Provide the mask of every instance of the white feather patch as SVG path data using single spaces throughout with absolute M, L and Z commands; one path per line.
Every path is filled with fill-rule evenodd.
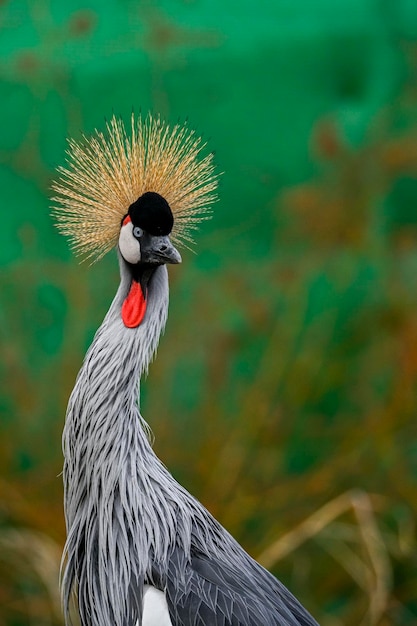
M 141 256 L 140 245 L 137 239 L 133 235 L 133 225 L 131 221 L 122 226 L 119 237 L 119 248 L 122 255 L 126 262 L 133 264 L 137 264 L 140 260 Z
M 172 623 L 170 619 L 165 593 L 149 585 L 145 585 L 144 593 L 143 610 L 142 626 L 172 626 Z

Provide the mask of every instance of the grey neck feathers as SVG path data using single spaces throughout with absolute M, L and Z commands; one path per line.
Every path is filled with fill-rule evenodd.
M 164 572 L 173 549 L 177 546 L 189 555 L 192 540 L 203 551 L 214 554 L 224 542 L 228 542 L 227 559 L 235 548 L 235 544 L 201 505 L 175 481 L 153 452 L 148 437 L 148 428 L 139 412 L 139 378 L 147 369 L 156 349 L 167 318 L 168 300 L 168 280 L 166 266 L 157 268 L 149 284 L 146 315 L 141 325 L 135 329 L 126 328 L 121 318 L 121 306 L 129 290 L 131 279 L 127 269 L 121 259 L 121 282 L 114 300 L 86 355 L 69 401 L 63 437 L 64 463 L 64 505 L 67 528 L 67 537 L 62 564 L 62 596 L 67 623 L 72 592 L 77 594 L 82 626 L 130 626 L 141 621 L 143 581 L 151 581 L 155 571 Z
M 166 505 L 169 476 L 152 451 L 138 406 L 140 375 L 146 371 L 155 352 L 167 318 L 168 302 L 168 279 L 165 265 L 156 269 L 149 284 L 146 315 L 141 325 L 134 329 L 125 328 L 121 316 L 121 307 L 130 287 L 130 274 L 121 259 L 121 282 L 113 302 L 87 353 L 69 401 L 63 437 L 65 506 L 67 538 L 63 559 L 62 589 L 64 608 L 67 615 L 72 591 L 76 590 L 82 623 L 94 626 L 109 624 L 120 626 L 133 623 L 140 614 L 141 599 L 140 594 L 141 582 L 150 575 L 150 558 L 164 559 L 175 532 L 174 512 Z

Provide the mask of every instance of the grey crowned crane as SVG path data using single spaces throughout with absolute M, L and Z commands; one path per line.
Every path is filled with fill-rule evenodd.
M 133 119 L 128 133 L 121 122 L 113 117 L 104 133 L 96 131 L 93 137 L 69 144 L 67 166 L 59 169 L 60 175 L 55 184 L 54 213 L 59 231 L 68 236 L 75 251 L 96 260 L 113 247 L 117 247 L 121 279 L 115 298 L 86 355 L 69 400 L 63 437 L 64 463 L 64 501 L 67 535 L 62 564 L 62 594 L 66 624 L 70 623 L 70 600 L 74 596 L 82 626 L 317 626 L 317 622 L 276 578 L 254 561 L 198 501 L 177 483 L 154 453 L 149 440 L 149 429 L 139 412 L 139 382 L 154 355 L 167 318 L 168 302 L 168 265 L 182 262 L 174 243 L 190 243 L 193 228 L 205 216 L 215 198 L 216 177 L 211 156 L 201 157 L 202 141 L 184 126 L 169 127 L 158 118 Z

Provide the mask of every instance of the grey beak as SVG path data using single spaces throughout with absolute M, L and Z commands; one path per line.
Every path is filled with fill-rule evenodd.
M 173 245 L 168 236 L 153 236 L 149 235 L 141 239 L 141 261 L 146 263 L 157 264 L 178 264 L 182 262 L 181 256 L 177 249 Z

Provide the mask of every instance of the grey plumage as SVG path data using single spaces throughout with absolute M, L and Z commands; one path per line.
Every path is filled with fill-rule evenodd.
M 250 557 L 197 500 L 177 483 L 153 452 L 149 439 L 149 429 L 139 413 L 139 379 L 147 370 L 166 322 L 168 306 L 168 279 L 165 264 L 155 268 L 148 284 L 146 317 L 137 328 L 126 328 L 119 313 L 130 288 L 131 273 L 120 254 L 121 282 L 115 298 L 87 353 L 69 402 L 63 438 L 64 457 L 65 512 L 68 534 L 63 560 L 62 592 L 67 621 L 72 592 L 76 591 L 82 626 L 132 626 L 141 621 L 143 586 L 147 583 L 165 591 L 173 626 L 312 626 L 317 624 L 285 587 Z
M 68 168 L 60 168 L 60 180 L 53 184 L 57 194 L 54 212 L 60 231 L 69 236 L 74 248 L 90 258 L 100 257 L 118 242 L 121 281 L 117 294 L 86 356 L 69 402 L 63 438 L 65 507 L 67 537 L 62 566 L 62 595 L 67 624 L 71 597 L 75 592 L 82 626 L 142 626 L 142 612 L 151 626 L 161 626 L 159 619 L 172 626 L 314 626 L 315 622 L 281 583 L 246 554 L 205 508 L 175 481 L 151 449 L 148 426 L 139 414 L 139 380 L 148 367 L 166 322 L 168 306 L 168 277 L 165 264 L 182 261 L 171 240 L 189 241 L 196 224 L 207 217 L 217 184 L 211 155 L 201 158 L 204 143 L 184 126 L 169 127 L 158 118 L 135 119 L 133 115 L 129 134 L 121 121 L 113 117 L 107 127 L 107 135 L 97 131 L 91 139 L 69 143 Z

